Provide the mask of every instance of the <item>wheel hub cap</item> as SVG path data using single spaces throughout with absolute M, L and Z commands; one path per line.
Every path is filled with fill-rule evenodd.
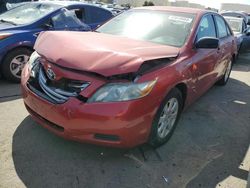
M 28 62 L 29 56 L 27 55 L 21 55 L 14 57 L 11 62 L 10 65 L 10 70 L 13 76 L 17 77 L 18 78 L 22 77 L 21 76 L 21 72 L 24 67 L 24 65 Z
M 172 98 L 169 100 L 168 101 L 163 109 L 163 110 L 158 122 L 158 134 L 160 138 L 164 138 L 169 134 L 173 127 L 177 118 L 179 105 L 178 106 L 178 101 L 176 98 Z

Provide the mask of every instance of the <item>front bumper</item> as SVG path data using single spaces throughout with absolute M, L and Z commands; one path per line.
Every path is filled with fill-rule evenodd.
M 27 87 L 28 74 L 27 65 L 23 72 L 21 85 L 24 103 L 31 116 L 40 124 L 54 133 L 67 139 L 96 144 L 118 147 L 123 147 L 127 148 L 136 146 L 146 142 L 149 136 L 154 115 L 156 112 L 158 104 L 151 101 L 149 95 L 141 99 L 125 102 L 99 103 L 85 103 L 72 96 L 69 100 L 62 104 L 54 104 L 38 96 Z

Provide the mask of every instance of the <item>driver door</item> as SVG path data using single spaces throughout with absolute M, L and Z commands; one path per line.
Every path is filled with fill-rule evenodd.
M 219 52 L 218 49 L 195 49 L 194 55 L 192 59 L 193 63 L 193 67 L 192 74 L 196 91 L 199 96 L 201 95 L 213 85 L 216 80 L 216 67 L 218 60 L 219 56 Z M 210 37 L 217 38 L 214 20 L 211 14 L 206 14 L 201 20 L 198 28 L 197 35 L 195 41 L 196 42 L 203 38 L 204 37 Z

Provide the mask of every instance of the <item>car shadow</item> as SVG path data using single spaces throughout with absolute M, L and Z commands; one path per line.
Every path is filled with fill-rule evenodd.
M 217 86 L 214 87 L 183 113 L 178 126 L 173 136 L 168 143 L 156 149 L 146 145 L 131 149 L 120 149 L 97 146 L 68 141 L 56 136 L 40 126 L 36 123 L 28 115 L 20 124 L 13 135 L 12 150 L 12 155 L 15 168 L 18 175 L 26 187 L 83 187 L 92 188 L 96 187 L 100 188 L 125 187 L 151 187 L 155 188 L 166 187 L 214 187 L 219 184 L 231 175 L 238 178 L 245 180 L 247 179 L 247 171 L 240 169 L 239 166 L 244 166 L 243 160 L 249 146 L 250 140 L 250 127 L 249 123 L 250 105 L 250 88 L 247 84 L 231 78 L 228 85 L 222 88 Z
M 250 56 L 250 52 L 246 53 L 248 52 L 243 52 L 239 54 L 237 60 L 236 59 L 235 63 L 233 67 L 233 70 L 237 71 L 246 72 L 250 72 L 250 65 L 249 67 L 250 63 L 249 64 Z
M 0 103 L 3 102 L 5 102 L 18 99 L 22 97 L 21 96 L 20 84 L 8 82 L 4 80 L 1 80 L 0 78 Z
M 233 187 L 242 187 L 236 183 L 242 181 L 247 182 L 249 168 L 250 130 L 250 89 L 249 85 L 234 79 L 229 79 L 231 83 L 224 88 L 224 92 L 221 94 L 221 87 L 215 87 L 203 97 L 196 104 L 190 108 L 196 114 L 191 114 L 190 110 L 184 115 L 183 124 L 188 124 L 185 118 L 189 119 L 191 117 L 193 125 L 200 126 L 202 121 L 206 122 L 192 133 L 192 139 L 197 145 L 197 147 L 203 152 L 208 154 L 203 157 L 207 160 L 203 164 L 198 173 L 195 174 L 184 187 L 190 188 L 203 187 L 228 187 L 229 183 L 233 183 Z M 203 101 L 206 97 L 206 102 L 201 105 L 199 102 Z M 204 119 L 199 122 L 198 118 Z M 247 156 L 249 162 L 245 161 Z

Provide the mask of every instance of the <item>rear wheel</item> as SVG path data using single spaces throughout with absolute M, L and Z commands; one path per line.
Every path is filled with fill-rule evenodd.
M 217 83 L 217 85 L 221 85 L 222 86 L 226 85 L 229 79 L 231 73 L 232 67 L 232 60 L 230 60 L 228 64 L 225 72 L 223 76 Z
M 149 140 L 149 142 L 152 146 L 157 147 L 163 144 L 168 141 L 173 133 L 178 121 L 180 114 L 182 110 L 183 101 L 181 92 L 176 88 L 172 89 L 174 90 L 171 90 L 162 103 L 159 108 L 155 117 L 152 125 L 151 134 Z
M 23 69 L 24 65 L 27 63 L 32 52 L 31 50 L 24 48 L 18 48 L 8 53 L 5 58 L 1 66 L 2 74 L 7 80 L 14 82 L 20 82 L 22 69 Z

